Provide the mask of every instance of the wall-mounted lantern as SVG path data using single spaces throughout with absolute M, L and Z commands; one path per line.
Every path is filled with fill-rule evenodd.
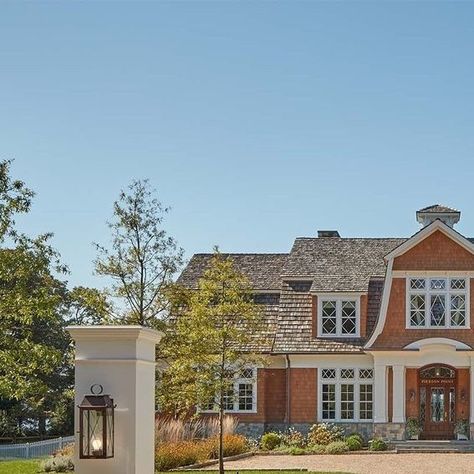
M 112 398 L 108 395 L 103 395 L 103 386 L 94 384 L 91 388 L 91 395 L 86 395 L 79 406 L 80 426 L 80 448 L 79 457 L 82 459 L 105 459 L 114 457 L 114 410 L 115 406 Z
M 411 389 L 409 393 L 409 397 L 410 401 L 414 402 L 416 399 L 416 394 L 415 390 Z

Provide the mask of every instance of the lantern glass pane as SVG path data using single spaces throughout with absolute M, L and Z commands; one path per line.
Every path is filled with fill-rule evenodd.
M 113 409 L 108 407 L 107 412 L 106 422 L 107 426 L 107 440 L 106 453 L 107 457 L 113 457 L 114 453 L 114 426 Z
M 104 433 L 103 430 L 103 410 L 83 410 L 83 455 L 87 457 L 103 457 L 104 453 L 103 438 Z

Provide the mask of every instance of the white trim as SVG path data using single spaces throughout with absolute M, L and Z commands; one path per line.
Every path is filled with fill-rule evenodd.
M 473 350 L 470 346 L 462 342 L 453 339 L 447 338 L 427 338 L 425 339 L 420 339 L 411 343 L 407 345 L 402 349 L 407 350 L 420 350 L 428 346 L 437 345 L 445 345 L 453 347 L 457 350 Z
M 317 317 L 318 318 L 317 325 L 317 337 L 322 338 L 355 338 L 360 337 L 360 295 L 353 295 L 345 293 L 336 294 L 332 293 L 327 293 L 323 294 L 319 294 L 317 300 L 318 300 Z M 328 301 L 336 301 L 336 334 L 322 334 L 322 303 Z M 355 303 L 356 332 L 349 334 L 342 334 L 342 302 L 344 301 L 356 302 Z
M 384 257 L 387 260 L 393 259 L 405 253 L 426 238 L 438 230 L 442 232 L 468 251 L 474 254 L 474 245 L 469 240 L 440 220 L 436 220 L 422 229 L 417 233 Z
M 453 278 L 461 277 L 474 278 L 474 271 L 450 270 L 411 270 L 393 270 L 392 273 L 393 278 L 403 278 L 410 277 L 414 278 L 421 277 L 419 278 L 434 277 L 455 277 Z
M 230 410 L 224 410 L 224 413 L 247 414 L 256 414 L 258 409 L 257 390 L 258 368 L 254 367 L 241 368 L 241 370 L 251 369 L 253 374 L 252 378 L 235 377 L 233 383 L 233 401 L 234 409 Z M 239 384 L 252 384 L 252 410 L 241 410 L 237 408 L 239 403 Z M 204 414 L 214 414 L 219 411 L 216 409 L 205 409 L 207 410 L 198 409 L 197 412 Z
M 429 278 L 423 277 L 420 278 L 416 275 L 408 275 L 405 279 L 406 319 L 405 329 L 410 330 L 421 330 L 425 329 L 432 330 L 442 329 L 463 330 L 470 329 L 470 279 L 465 276 L 461 276 L 452 275 L 448 273 L 448 275 L 431 275 Z M 445 325 L 441 326 L 431 326 L 430 299 L 430 294 L 441 294 L 445 295 Z M 465 296 L 465 324 L 462 326 L 451 326 L 451 295 L 461 295 Z M 411 295 L 423 295 L 425 299 L 424 322 L 424 326 L 411 326 Z M 432 290 L 430 287 L 430 279 L 436 279 L 437 276 L 441 279 L 446 280 L 446 288 L 443 290 Z M 425 289 L 411 289 L 410 279 L 425 279 Z M 461 290 L 451 289 L 451 279 L 461 279 L 465 280 L 465 288 Z
M 373 423 L 375 405 L 374 368 L 369 366 L 362 367 L 342 366 L 334 365 L 330 367 L 318 369 L 318 398 L 317 421 L 321 422 L 356 423 Z M 354 419 L 341 419 L 341 384 L 349 384 L 354 386 Z M 331 419 L 323 418 L 322 405 L 323 407 L 323 384 L 331 384 L 335 385 L 335 418 Z M 372 418 L 368 419 L 360 419 L 360 385 L 372 385 Z M 371 369 L 373 374 L 372 378 L 364 379 L 359 379 L 359 370 Z M 335 369 L 336 377 L 332 379 L 323 379 L 322 372 L 328 369 Z M 354 370 L 354 378 L 341 378 L 340 372 L 346 369 L 350 369 Z
M 381 306 L 378 320 L 372 335 L 365 345 L 364 349 L 371 347 L 377 338 L 382 332 L 384 327 L 388 308 L 389 299 L 391 291 L 393 276 L 392 278 L 393 259 L 390 259 L 388 263 L 383 291 Z

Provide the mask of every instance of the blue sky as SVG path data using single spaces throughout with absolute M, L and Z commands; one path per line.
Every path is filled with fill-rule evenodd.
M 405 236 L 416 232 L 415 209 L 440 201 L 464 211 L 458 231 L 474 236 L 473 179 L 474 163 L 474 2 L 196 2 L 4 2 L 0 2 L 0 158 L 15 158 L 14 173 L 38 192 L 31 214 L 21 220 L 21 227 L 31 233 L 54 231 L 54 243 L 70 267 L 72 284 L 101 285 L 103 281 L 92 275 L 93 241 L 108 242 L 106 223 L 119 190 L 135 178 L 148 177 L 158 189 L 161 200 L 173 208 L 165 226 L 189 255 L 209 251 L 215 243 L 224 251 L 257 252 L 286 252 L 296 236 L 313 236 L 318 229 L 338 229 L 343 236 Z

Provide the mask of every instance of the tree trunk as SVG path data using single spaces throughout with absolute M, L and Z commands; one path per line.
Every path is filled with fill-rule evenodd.
M 223 431 L 224 423 L 224 411 L 222 401 L 221 399 L 221 402 L 219 410 L 219 474 L 224 474 L 224 460 L 223 462 L 224 454 L 224 445 L 223 441 L 224 441 L 223 435 L 224 435 Z

